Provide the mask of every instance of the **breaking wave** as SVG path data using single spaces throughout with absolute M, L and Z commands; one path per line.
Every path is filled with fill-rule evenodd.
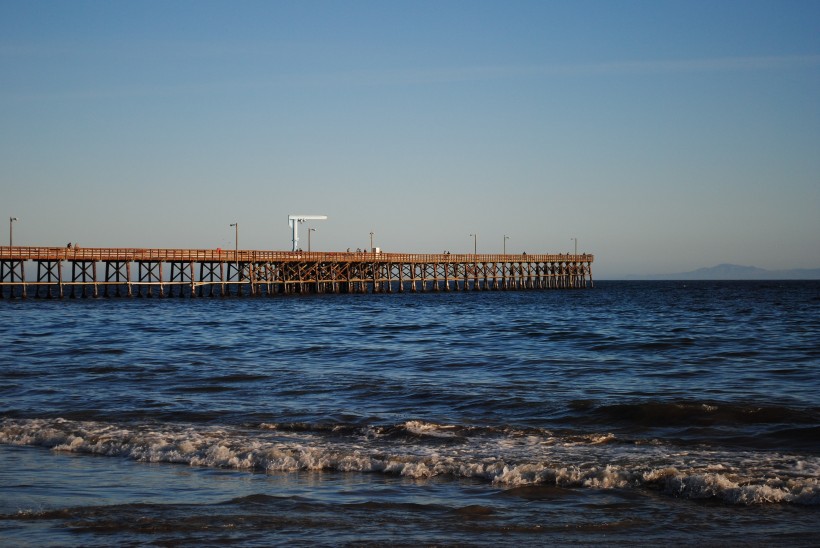
M 611 434 L 555 434 L 546 430 L 470 427 L 414 421 L 393 425 L 361 427 L 339 425 L 277 424 L 267 423 L 244 428 L 159 424 L 122 425 L 112 423 L 58 419 L 6 419 L 0 422 L 0 443 L 43 447 L 57 451 L 121 457 L 138 461 L 254 471 L 327 471 L 394 474 L 421 480 L 434 477 L 471 478 L 510 488 L 529 485 L 551 485 L 567 488 L 622 489 L 650 489 L 686 499 L 711 499 L 731 504 L 792 503 L 802 505 L 820 505 L 820 458 L 767 452 L 682 448 L 652 440 L 624 441 Z

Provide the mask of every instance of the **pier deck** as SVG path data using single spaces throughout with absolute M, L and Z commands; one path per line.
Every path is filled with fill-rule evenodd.
M 267 295 L 301 293 L 365 293 L 419 291 L 574 289 L 593 287 L 591 267 L 593 256 L 588 254 L 414 254 L 371 252 L 319 252 L 206 249 L 74 248 L 56 247 L 0 246 L 0 298 L 26 297 L 101 296 L 190 296 Z

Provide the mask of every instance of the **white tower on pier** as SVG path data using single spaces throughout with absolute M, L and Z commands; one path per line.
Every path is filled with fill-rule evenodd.
M 292 230 L 292 251 L 296 251 L 298 248 L 298 224 L 303 223 L 308 220 L 326 220 L 328 216 L 320 215 L 289 215 L 288 219 L 289 221 L 289 225 Z

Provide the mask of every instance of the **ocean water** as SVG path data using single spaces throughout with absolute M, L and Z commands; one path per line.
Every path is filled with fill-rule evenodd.
M 371 545 L 732 544 L 810 546 L 820 542 L 820 282 L 601 282 L 590 290 L 180 299 L 37 299 L 0 301 L 0 545 Z

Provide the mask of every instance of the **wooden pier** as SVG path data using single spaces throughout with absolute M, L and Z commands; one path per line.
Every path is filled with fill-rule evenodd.
M 35 297 L 51 298 L 74 297 L 156 297 L 252 296 L 309 293 L 371 293 L 453 291 L 579 289 L 593 287 L 591 268 L 593 255 L 553 254 L 410 254 L 371 252 L 328 252 L 110 248 L 0 247 L 0 299 Z

